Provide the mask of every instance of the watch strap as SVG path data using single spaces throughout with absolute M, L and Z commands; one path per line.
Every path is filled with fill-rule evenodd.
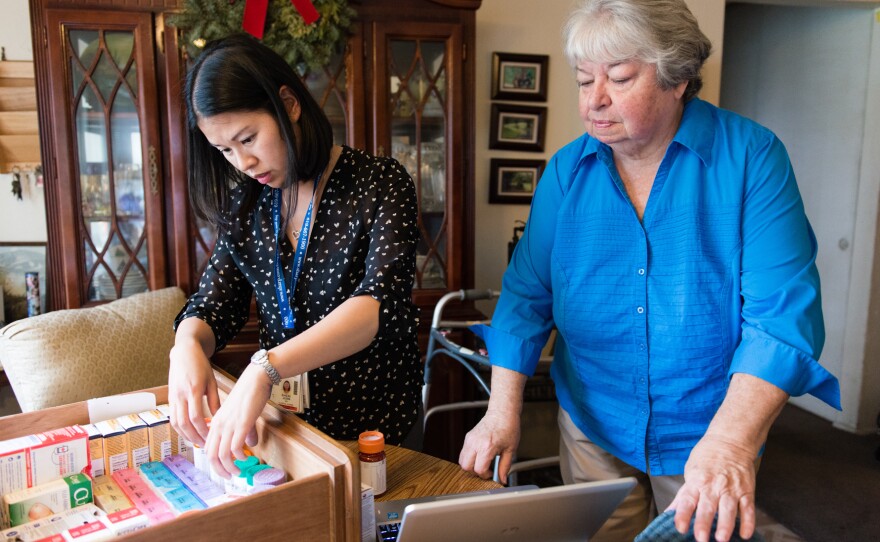
M 251 358 L 251 363 L 261 366 L 265 370 L 273 385 L 278 385 L 281 383 L 281 379 L 280 375 L 273 365 L 270 363 L 269 358 L 268 351 L 264 349 L 261 349 L 254 354 Z

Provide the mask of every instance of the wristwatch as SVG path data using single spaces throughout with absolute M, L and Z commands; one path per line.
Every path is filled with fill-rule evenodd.
M 279 373 L 272 365 L 269 360 L 269 355 L 268 351 L 264 349 L 260 349 L 251 357 L 250 362 L 263 368 L 266 372 L 273 384 L 277 385 L 281 383 L 281 378 Z

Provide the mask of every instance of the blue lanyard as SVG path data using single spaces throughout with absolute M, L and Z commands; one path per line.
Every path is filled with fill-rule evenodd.
M 281 313 L 283 328 L 288 329 L 293 329 L 295 324 L 295 316 L 291 308 L 289 298 L 286 293 L 284 275 L 281 263 L 281 257 L 279 245 L 281 213 L 281 189 L 273 189 L 272 209 L 275 240 L 275 256 L 274 267 L 276 295 Z M 298 239 L 294 260 L 294 264 L 292 272 L 290 292 L 291 296 L 295 295 L 295 290 L 302 267 L 308 241 L 312 211 L 316 189 L 322 175 L 318 175 L 314 182 L 312 197 L 305 215 Z

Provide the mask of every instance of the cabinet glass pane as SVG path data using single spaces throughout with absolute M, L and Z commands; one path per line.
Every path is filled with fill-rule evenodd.
M 110 300 L 148 290 L 148 262 L 144 204 L 145 192 L 139 111 L 137 95 L 138 77 L 134 60 L 134 33 L 125 31 L 77 30 L 68 33 L 73 94 L 76 107 L 74 118 L 78 160 L 77 164 L 82 220 L 81 227 L 88 301 Z
M 107 48 L 112 58 L 113 64 L 123 70 L 128 62 L 133 59 L 134 45 L 134 36 L 132 32 L 106 31 L 105 36 L 107 44 Z
M 197 281 L 201 276 L 208 264 L 209 258 L 217 237 L 217 229 L 202 219 L 196 217 L 194 227 L 194 248 L 195 254 L 193 276 Z
M 329 119 L 333 130 L 334 143 L 339 144 L 348 143 L 347 133 L 348 119 L 349 114 L 347 105 L 347 81 L 346 74 L 345 53 L 338 53 L 333 56 L 328 64 L 319 70 L 311 70 L 305 65 L 300 65 L 298 69 L 299 74 L 304 83 Z
M 447 146 L 447 109 L 446 45 L 444 41 L 393 39 L 389 43 L 388 74 L 389 103 L 391 114 L 391 132 L 392 154 L 409 172 L 416 184 L 420 211 L 420 239 L 417 251 L 417 267 L 415 288 L 446 288 L 448 216 L 446 202 L 448 161 Z
M 120 87 L 116 95 L 111 114 L 112 157 L 117 215 L 131 217 L 143 217 L 145 197 L 140 132 L 140 125 L 131 96 L 125 87 Z

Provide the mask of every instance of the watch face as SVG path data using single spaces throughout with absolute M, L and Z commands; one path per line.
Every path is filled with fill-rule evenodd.
M 262 358 L 266 357 L 268 353 L 265 349 L 261 349 L 256 352 L 252 355 L 251 360 L 253 362 L 261 362 Z

